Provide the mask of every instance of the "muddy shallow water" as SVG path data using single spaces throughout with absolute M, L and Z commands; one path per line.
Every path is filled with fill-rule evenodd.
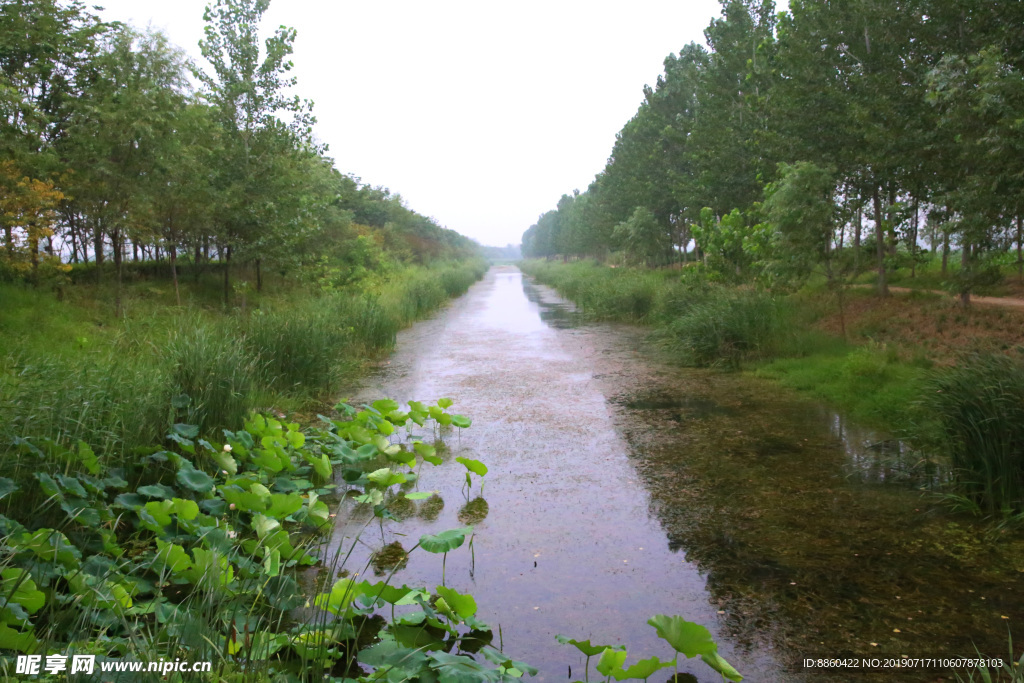
M 429 401 L 446 396 L 456 400 L 453 410 L 473 418 L 471 429 L 445 434 L 447 464 L 423 469 L 417 489 L 438 491 L 445 505 L 404 510 L 405 520 L 365 531 L 345 567 L 373 575 L 369 552 L 395 540 L 408 548 L 423 534 L 474 523 L 473 552 L 464 547 L 448 555 L 446 584 L 476 597 L 482 619 L 496 628 L 506 652 L 538 667 L 543 681 L 582 679 L 583 660 L 575 650 L 555 642 L 556 633 L 607 644 L 625 644 L 634 658 L 672 654 L 645 621 L 654 614 L 678 614 L 709 627 L 722 652 L 750 681 L 849 680 L 852 675 L 808 676 L 795 665 L 802 657 L 907 655 L 913 657 L 973 655 L 976 642 L 987 655 L 1006 656 L 1006 616 L 1022 615 L 1019 585 L 1024 554 L 992 549 L 968 522 L 944 516 L 920 490 L 934 486 L 938 475 L 905 446 L 850 424 L 821 407 L 744 376 L 679 369 L 660 360 L 638 327 L 585 323 L 569 304 L 511 267 L 498 267 L 434 318 L 401 333 L 396 353 L 348 397 L 357 402 L 383 397 Z M 417 551 L 393 581 L 433 587 L 441 583 L 441 557 Z M 367 514 L 357 506 L 342 509 L 331 545 L 347 553 Z M 478 483 L 467 493 L 458 455 L 480 459 L 490 467 L 481 499 Z M 938 680 L 942 671 L 859 674 L 857 680 Z M 702 663 L 683 660 L 679 668 L 702 681 L 721 680 Z

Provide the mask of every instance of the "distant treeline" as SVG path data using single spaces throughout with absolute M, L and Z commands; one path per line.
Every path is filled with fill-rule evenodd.
M 519 245 L 509 244 L 503 247 L 489 246 L 481 246 L 481 252 L 484 257 L 490 260 L 517 260 L 521 258 L 521 251 Z
M 647 86 L 638 112 L 619 133 L 607 165 L 585 192 L 567 194 L 523 234 L 523 250 L 526 257 L 606 257 L 609 251 L 621 251 L 626 259 L 655 265 L 697 257 L 721 274 L 740 279 L 810 268 L 845 254 L 859 266 L 877 267 L 883 291 L 887 264 L 898 257 L 912 259 L 924 244 L 948 256 L 951 245 L 961 251 L 963 286 L 967 291 L 995 260 L 1020 262 L 1024 188 L 1024 3 L 969 0 L 914 0 L 896 3 L 873 0 L 792 0 L 789 11 L 777 13 L 772 1 L 722 0 L 722 13 L 705 31 L 707 47 L 693 43 L 665 59 L 665 70 L 653 88 Z
M 143 260 L 248 262 L 286 272 L 328 261 L 352 271 L 386 252 L 390 259 L 419 262 L 477 253 L 472 241 L 407 208 L 399 196 L 339 172 L 313 135 L 312 104 L 294 95 L 290 60 L 295 31 L 282 26 L 262 45 L 257 28 L 268 3 L 260 0 L 217 0 L 206 10 L 202 53 L 209 65 L 204 71 L 156 31 L 140 32 L 117 22 L 103 22 L 78 0 L 4 0 L 0 12 L 0 279 L 60 280 L 69 263 L 112 261 L 118 275 L 125 259 Z

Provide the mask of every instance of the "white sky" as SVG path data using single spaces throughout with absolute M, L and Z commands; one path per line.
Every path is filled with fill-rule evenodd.
M 294 55 L 297 94 L 315 102 L 316 136 L 327 144 L 338 169 L 401 194 L 411 208 L 485 244 L 519 243 L 522 232 L 566 192 L 585 189 L 604 166 L 618 132 L 642 102 L 642 86 L 655 83 L 665 57 L 693 40 L 704 44 L 703 31 L 720 7 L 717 0 L 635 0 L 629 3 L 596 0 L 495 2 L 274 0 L 262 23 L 268 31 L 281 24 L 298 29 Z M 202 35 L 205 0 L 105 0 L 103 18 L 162 29 L 170 39 L 203 64 L 197 44 Z

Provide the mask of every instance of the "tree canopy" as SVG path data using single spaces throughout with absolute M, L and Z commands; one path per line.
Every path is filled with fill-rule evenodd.
M 205 36 L 200 45 L 206 64 L 194 64 L 161 34 L 101 20 L 80 0 L 9 0 L 0 4 L 0 187 L 3 238 L 0 242 L 0 278 L 26 279 L 37 284 L 65 273 L 68 264 L 95 262 L 97 278 L 111 269 L 119 278 L 125 259 L 200 262 L 254 264 L 259 287 L 261 263 L 283 273 L 327 269 L 340 284 L 358 277 L 367 264 L 384 260 L 422 262 L 477 253 L 474 242 L 409 209 L 400 196 L 337 170 L 325 147 L 313 137 L 313 104 L 297 95 L 290 57 L 296 31 L 282 26 L 261 43 L 257 31 L 270 0 L 216 0 L 207 8 Z M 230 299 L 229 269 L 225 267 L 225 299 Z
M 874 0 L 793 0 L 787 12 L 777 12 L 771 0 L 721 0 L 722 12 L 705 31 L 706 45 L 691 44 L 667 57 L 655 87 L 645 87 L 638 112 L 621 128 L 607 164 L 587 190 L 545 215 L 523 235 L 523 254 L 534 257 L 604 257 L 611 251 L 660 253 L 651 265 L 697 258 L 740 278 L 780 271 L 767 263 L 799 259 L 821 264 L 836 248 L 857 250 L 855 261 L 878 269 L 880 291 L 886 292 L 886 272 L 901 252 L 913 259 L 923 241 L 933 249 L 960 247 L 965 292 L 983 274 L 987 263 L 1020 242 L 1024 197 L 1024 131 L 1019 114 L 1024 106 L 1024 4 L 965 0 L 916 0 L 891 4 Z M 625 230 L 638 216 L 650 217 L 659 229 Z

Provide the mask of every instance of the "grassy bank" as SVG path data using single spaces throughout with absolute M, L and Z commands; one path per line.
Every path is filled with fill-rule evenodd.
M 251 295 L 231 312 L 207 303 L 212 281 L 184 282 L 186 306 L 174 306 L 170 284 L 159 280 L 134 283 L 127 289 L 124 317 L 116 317 L 105 287 L 91 284 L 74 285 L 60 302 L 51 293 L 17 285 L 1 286 L 0 336 L 4 341 L 0 370 L 0 449 L 9 449 L 13 439 L 30 436 L 70 444 L 86 441 L 101 458 L 121 459 L 134 450 L 159 441 L 173 422 L 197 424 L 205 434 L 238 427 L 252 408 L 294 411 L 331 401 L 331 392 L 344 375 L 355 372 L 362 363 L 392 348 L 397 331 L 465 291 L 486 270 L 482 261 L 439 264 L 429 268 L 404 268 L 360 286 L 311 296 L 302 287 L 275 287 L 273 296 Z M 17 459 L 5 456 L 0 461 L 2 471 L 16 465 Z
M 713 284 L 696 267 L 681 271 L 613 268 L 590 262 L 527 261 L 520 264 L 525 273 L 557 289 L 594 319 L 627 321 L 651 325 L 654 334 L 673 359 L 690 366 L 742 369 L 823 401 L 860 421 L 910 440 L 920 448 L 948 455 L 959 491 L 977 512 L 1003 516 L 1024 512 L 1024 441 L 1011 419 L 1024 389 L 1024 313 L 995 309 L 964 310 L 947 298 L 923 293 L 894 296 L 881 302 L 867 290 L 848 290 L 841 313 L 833 294 L 813 286 L 787 295 L 752 288 Z

